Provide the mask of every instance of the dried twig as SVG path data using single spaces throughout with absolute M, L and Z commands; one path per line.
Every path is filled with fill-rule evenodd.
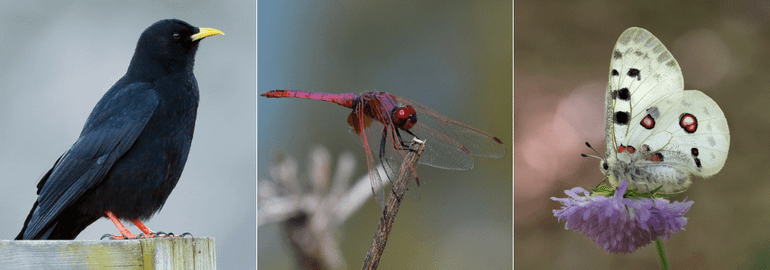
M 413 177 L 413 171 L 422 153 L 425 141 L 420 141 L 415 138 L 412 143 L 406 156 L 401 166 L 397 179 L 393 184 L 392 191 L 389 196 L 385 207 L 376 231 L 374 235 L 372 244 L 366 256 L 362 269 L 376 269 L 383 252 L 391 229 L 408 183 Z

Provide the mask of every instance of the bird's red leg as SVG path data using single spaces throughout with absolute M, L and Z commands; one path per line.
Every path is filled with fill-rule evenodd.
M 140 221 L 138 220 L 131 220 L 131 222 L 139 228 L 144 234 L 146 238 L 151 238 L 155 236 L 155 233 Z
M 104 211 L 107 216 L 114 224 L 118 229 L 122 235 L 122 236 L 113 235 L 114 240 L 115 239 L 134 239 L 138 237 L 138 236 L 130 232 L 119 220 L 111 211 Z M 146 226 L 143 227 L 146 228 Z

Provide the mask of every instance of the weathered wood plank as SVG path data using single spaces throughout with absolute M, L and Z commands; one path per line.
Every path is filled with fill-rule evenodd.
M 213 238 L 183 238 L 163 238 L 132 240 L 25 240 L 21 241 L 7 240 L 0 240 L 0 269 L 216 269 L 215 247 Z

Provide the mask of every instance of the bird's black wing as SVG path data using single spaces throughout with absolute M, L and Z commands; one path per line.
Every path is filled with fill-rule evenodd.
M 43 177 L 38 185 L 38 199 L 28 217 L 21 235 L 16 239 L 38 239 L 54 226 L 58 215 L 87 191 L 98 185 L 116 161 L 129 150 L 153 114 L 159 101 L 158 95 L 150 83 L 132 83 L 121 87 L 120 81 L 108 91 L 95 107 L 88 119 L 80 137 L 70 149 L 62 155 L 52 169 Z

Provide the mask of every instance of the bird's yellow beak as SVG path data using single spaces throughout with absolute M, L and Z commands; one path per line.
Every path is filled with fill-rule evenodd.
M 225 34 L 221 31 L 216 29 L 210 28 L 199 28 L 199 32 L 191 36 L 192 41 L 196 41 L 210 36 L 219 35 L 223 35 Z

